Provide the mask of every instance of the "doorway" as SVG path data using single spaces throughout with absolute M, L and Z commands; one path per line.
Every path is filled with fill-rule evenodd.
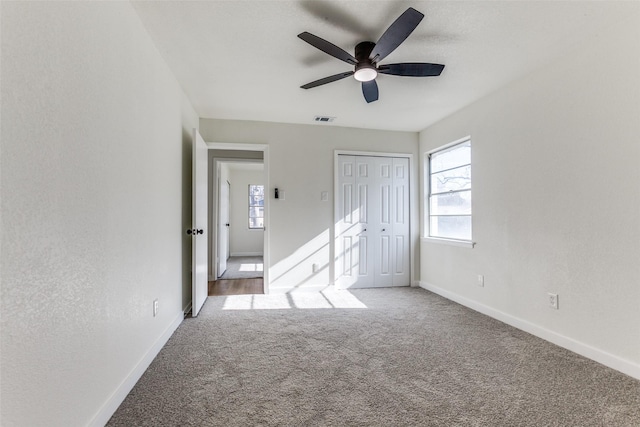
M 209 282 L 209 295 L 234 295 L 246 293 L 265 293 L 268 286 L 268 273 L 262 270 L 268 255 L 268 238 L 266 224 L 267 220 L 268 202 L 264 197 L 268 177 L 265 152 L 259 153 L 261 158 L 256 157 L 256 151 L 247 154 L 257 158 L 242 158 L 242 152 L 216 151 L 211 152 L 212 174 L 211 178 L 213 191 L 211 193 L 212 210 L 211 227 L 213 231 Z M 249 200 L 259 200 L 259 206 L 253 203 Z M 245 262 L 248 258 L 251 262 Z

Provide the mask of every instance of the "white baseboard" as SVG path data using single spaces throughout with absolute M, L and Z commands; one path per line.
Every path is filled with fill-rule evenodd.
M 233 257 L 252 256 L 263 256 L 263 252 L 234 252 L 229 255 Z
M 183 316 L 190 312 L 192 308 L 192 301 L 189 301 L 187 305 L 183 308 Z
M 619 357 L 576 340 L 565 336 L 522 319 L 503 312 L 434 285 L 423 281 L 419 282 L 420 287 L 486 315 L 509 325 L 529 333 L 552 343 L 588 358 L 632 377 L 640 380 L 640 365 L 628 360 Z
M 109 420 L 143 374 L 174 332 L 184 319 L 184 313 L 179 313 L 176 317 L 131 371 L 100 409 L 90 422 L 88 426 L 104 427 Z

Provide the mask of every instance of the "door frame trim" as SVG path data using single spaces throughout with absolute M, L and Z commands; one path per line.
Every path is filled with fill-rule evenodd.
M 212 242 L 211 249 L 211 276 L 209 276 L 210 281 L 214 281 L 218 279 L 219 275 L 218 266 L 218 255 L 220 252 L 220 226 L 219 221 L 220 217 L 221 197 L 221 188 L 223 183 L 221 181 L 221 166 L 226 163 L 253 163 L 264 164 L 263 159 L 236 158 L 222 157 L 212 157 L 213 164 L 212 189 L 215 189 L 215 197 L 212 201 L 212 233 L 216 231 L 215 239 L 211 237 Z
M 330 268 L 331 285 L 335 286 L 338 278 L 336 254 L 339 252 L 339 243 L 336 238 L 336 225 L 339 219 L 338 205 L 339 189 L 339 155 L 371 157 L 386 157 L 407 158 L 409 161 L 409 211 L 410 260 L 410 286 L 416 286 L 415 262 L 416 252 L 416 246 L 419 241 L 419 234 L 414 224 L 419 224 L 416 208 L 416 200 L 420 195 L 414 194 L 417 188 L 417 180 L 416 171 L 414 168 L 414 153 L 408 153 L 341 150 L 336 149 L 334 152 L 334 211 L 333 220 L 330 229 L 330 238 L 332 242 L 330 246 L 330 255 L 331 259 Z
M 232 158 L 214 157 L 212 175 L 213 185 L 216 190 L 216 197 L 213 201 L 214 205 L 211 214 L 212 225 L 215 227 L 217 223 L 219 214 L 219 195 L 217 190 L 219 169 L 217 165 L 221 162 L 228 162 L 232 163 L 243 162 L 262 162 L 264 166 L 264 181 L 265 189 L 269 189 L 269 144 L 234 143 L 206 142 L 209 150 L 257 151 L 263 151 L 263 159 Z M 269 290 L 269 237 L 270 233 L 269 220 L 269 198 L 265 196 L 264 213 L 264 224 L 263 263 L 264 267 L 263 272 L 263 291 L 266 295 Z M 215 241 L 210 235 L 211 247 L 211 277 L 217 277 L 217 265 L 216 261 L 218 240 L 216 235 Z

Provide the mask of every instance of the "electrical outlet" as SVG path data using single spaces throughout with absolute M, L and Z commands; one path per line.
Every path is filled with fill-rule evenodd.
M 318 263 L 313 263 L 312 267 L 312 271 L 313 273 L 317 273 L 319 271 L 320 267 Z
M 159 303 L 158 299 L 155 299 L 153 302 L 153 315 L 155 318 L 158 312 L 159 304 Z
M 558 295 L 554 293 L 548 293 L 548 297 L 549 305 L 550 308 L 558 310 L 559 308 L 559 302 Z
M 477 285 L 480 287 L 484 287 L 484 276 L 482 275 L 478 275 L 477 278 Z

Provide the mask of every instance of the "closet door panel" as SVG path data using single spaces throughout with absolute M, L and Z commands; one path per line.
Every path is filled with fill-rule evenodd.
M 411 281 L 410 266 L 410 223 L 409 200 L 409 159 L 405 158 L 393 158 L 393 237 L 394 241 L 393 250 L 393 259 L 394 263 L 393 272 L 393 286 L 409 286 Z
M 338 192 L 336 212 L 338 213 L 335 226 L 336 240 L 338 243 L 336 247 L 336 286 L 339 288 L 347 288 L 357 280 L 358 250 L 356 243 L 357 237 L 358 216 L 356 198 L 356 171 L 355 156 L 338 156 Z

